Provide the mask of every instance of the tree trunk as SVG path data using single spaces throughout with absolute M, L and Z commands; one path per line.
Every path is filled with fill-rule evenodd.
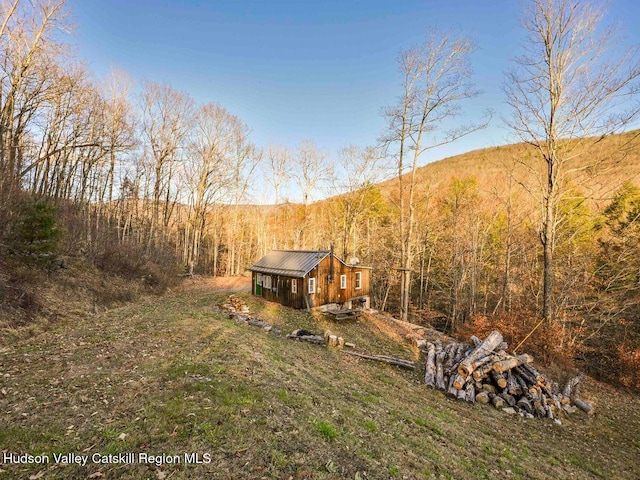
M 458 368 L 458 373 L 465 377 L 470 375 L 477 366 L 477 361 L 482 358 L 492 353 L 496 347 L 502 343 L 503 339 L 502 335 L 497 331 L 492 331 L 486 338 L 481 345 L 475 348 L 460 364 Z
M 428 351 L 426 363 L 425 378 L 425 382 L 428 386 L 435 387 L 436 379 L 436 362 L 435 364 L 436 356 L 436 349 L 434 343 L 428 343 Z

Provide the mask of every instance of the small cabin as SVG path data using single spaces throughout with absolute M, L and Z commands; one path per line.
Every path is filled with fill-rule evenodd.
M 347 308 L 351 308 L 360 305 L 369 307 L 370 281 L 371 267 L 347 264 L 329 250 L 273 250 L 248 268 L 252 273 L 252 293 L 267 300 L 298 309 L 307 309 L 332 304 Z

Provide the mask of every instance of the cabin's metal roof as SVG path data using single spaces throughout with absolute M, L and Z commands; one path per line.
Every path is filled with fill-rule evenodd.
M 328 250 L 273 250 L 252 265 L 248 270 L 252 271 L 267 274 L 302 278 L 314 268 L 326 257 L 332 253 Z

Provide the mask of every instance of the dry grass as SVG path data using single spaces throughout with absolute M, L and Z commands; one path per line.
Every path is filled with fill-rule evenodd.
M 64 479 L 109 478 L 333 479 L 434 478 L 518 478 L 522 479 L 591 478 L 640 478 L 640 404 L 637 397 L 588 380 L 583 396 L 595 404 L 599 413 L 592 417 L 577 415 L 564 420 L 562 425 L 510 416 L 487 407 L 457 402 L 422 386 L 422 371 L 410 372 L 349 357 L 325 348 L 292 341 L 230 319 L 217 306 L 229 295 L 200 288 L 193 288 L 69 323 L 27 339 L 0 345 L 0 450 L 21 453 L 92 453 L 144 452 L 155 454 L 210 453 L 212 462 L 195 465 L 110 464 L 79 466 L 47 465 L 0 465 L 0 479 L 29 478 Z M 403 332 L 378 321 L 335 324 L 318 314 L 310 315 L 240 294 L 257 315 L 286 332 L 298 327 L 320 332 L 327 327 L 368 353 L 385 353 L 412 359 L 416 352 L 400 339 Z

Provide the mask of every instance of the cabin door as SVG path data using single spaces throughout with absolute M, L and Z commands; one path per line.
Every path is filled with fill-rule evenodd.
M 262 295 L 262 274 L 258 273 L 255 278 L 255 295 Z

